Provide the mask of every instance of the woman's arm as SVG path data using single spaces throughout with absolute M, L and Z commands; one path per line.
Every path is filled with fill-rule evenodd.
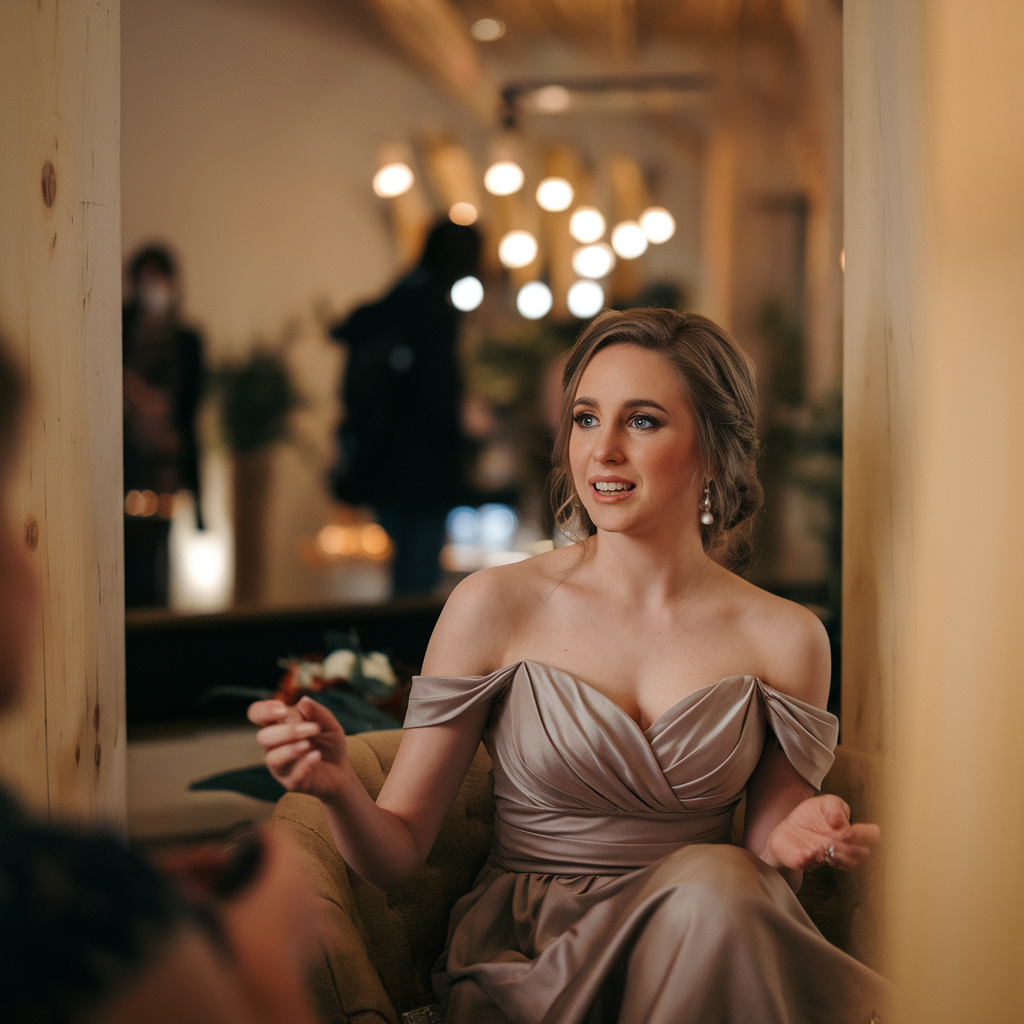
M 758 764 L 748 781 L 743 846 L 768 864 L 779 869 L 795 892 L 799 889 L 804 871 L 826 862 L 843 869 L 851 869 L 863 861 L 880 837 L 877 825 L 850 825 L 850 807 L 835 795 L 814 796 L 814 790 L 792 766 L 772 732 L 768 731 Z M 814 706 L 825 708 L 831 665 L 827 637 L 818 619 L 805 610 L 789 605 L 772 630 L 775 648 L 771 653 L 773 680 L 786 681 L 776 688 Z
M 278 701 L 257 702 L 250 707 L 249 719 L 263 727 L 257 737 L 264 749 L 268 769 L 287 789 L 312 794 L 323 802 L 336 844 L 348 864 L 365 879 L 384 889 L 408 879 L 422 866 L 475 756 L 490 708 L 486 705 L 474 706 L 448 723 L 405 731 L 391 771 L 376 802 L 369 797 L 346 756 L 344 732 L 328 709 L 305 697 L 291 709 Z M 484 571 L 465 580 L 449 598 L 430 641 L 423 668 L 423 675 L 480 675 L 500 667 L 500 652 L 496 647 L 494 622 L 507 621 L 507 598 Z

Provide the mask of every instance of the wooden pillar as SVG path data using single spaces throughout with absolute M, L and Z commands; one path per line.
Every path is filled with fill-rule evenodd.
M 734 265 L 734 226 L 736 205 L 738 141 L 733 128 L 719 128 L 706 141 L 702 159 L 701 261 L 702 276 L 699 300 L 699 311 L 727 329 L 732 329 L 732 292 Z
M 915 272 L 920 260 L 919 105 L 916 51 L 917 27 L 907 13 L 910 3 L 865 0 L 844 7 L 845 196 L 844 369 L 843 666 L 842 743 L 873 754 L 891 750 L 898 657 L 905 651 L 898 632 L 901 611 L 911 599 L 913 566 L 909 506 L 914 407 Z
M 890 691 L 880 700 L 868 693 L 869 679 L 843 678 L 880 725 L 861 733 L 855 717 L 842 728 L 888 747 L 894 767 L 888 834 L 890 850 L 888 957 L 900 994 L 902 1022 L 1014 1021 L 1024 1018 L 1021 951 L 1024 946 L 1024 643 L 1024 408 L 1020 396 L 1024 370 L 1024 81 L 1018 53 L 1024 33 L 1024 6 L 1013 0 L 978 5 L 967 0 L 865 0 L 844 5 L 846 40 L 846 363 L 848 483 L 846 521 L 875 519 L 881 503 L 867 497 L 866 467 L 873 458 L 893 511 L 890 518 L 847 533 L 846 573 L 877 582 L 874 633 L 859 634 L 851 627 L 869 625 L 871 590 L 846 590 L 844 650 L 867 644 L 864 666 Z M 882 425 L 869 424 L 867 411 L 849 416 L 875 387 L 891 394 L 872 406 L 889 417 Z M 868 324 L 870 309 L 884 311 L 881 340 L 869 329 L 851 334 L 851 324 Z M 872 649 L 891 663 L 869 665 Z M 869 260 L 883 263 L 878 275 L 863 266 Z
M 120 0 L 41 0 L 0 4 L 0 326 L 29 374 L 31 399 L 27 446 L 15 482 L 14 505 L 41 577 L 42 602 L 36 654 L 26 701 L 18 713 L 0 726 L 0 772 L 39 809 L 87 823 L 99 816 L 123 825 L 125 818 L 125 738 L 120 316 Z

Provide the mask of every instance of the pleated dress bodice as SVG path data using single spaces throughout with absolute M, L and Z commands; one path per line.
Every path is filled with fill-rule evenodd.
M 831 765 L 839 725 L 833 715 L 774 690 L 752 675 L 731 675 L 684 697 L 644 730 L 609 697 L 572 674 L 540 662 L 522 661 L 481 677 L 415 677 L 405 728 L 439 724 L 484 701 L 491 706 L 484 738 L 493 760 L 496 806 L 494 859 L 507 870 L 522 872 L 615 875 L 649 865 L 684 844 L 728 842 L 734 809 L 760 756 L 769 726 L 795 770 L 816 790 Z

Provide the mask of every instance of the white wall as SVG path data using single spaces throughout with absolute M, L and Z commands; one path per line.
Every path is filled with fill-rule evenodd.
M 326 595 L 326 585 L 294 557 L 295 540 L 324 524 L 330 507 L 320 481 L 329 457 L 341 352 L 324 341 L 312 312 L 315 303 L 336 315 L 384 288 L 397 272 L 397 257 L 386 210 L 369 188 L 380 145 L 400 140 L 415 144 L 428 132 L 451 132 L 483 164 L 491 135 L 477 120 L 405 66 L 348 5 L 327 0 L 125 0 L 123 5 L 122 124 L 123 244 L 126 255 L 148 239 L 166 239 L 182 258 L 187 312 L 204 330 L 211 362 L 248 349 L 256 335 L 275 335 L 289 317 L 303 317 L 303 335 L 293 354 L 300 385 L 314 403 L 298 418 L 302 444 L 279 452 L 271 518 L 274 541 L 268 573 L 271 603 L 301 603 Z M 527 138 L 567 140 L 598 165 L 611 151 L 632 154 L 658 179 L 657 199 L 673 209 L 680 224 L 676 239 L 651 256 L 653 271 L 696 283 L 699 181 L 693 140 L 678 140 L 630 116 L 594 115 L 587 118 L 532 118 L 524 125 Z M 587 60 L 559 53 L 525 53 L 496 69 L 501 75 L 532 74 L 544 69 L 585 72 Z

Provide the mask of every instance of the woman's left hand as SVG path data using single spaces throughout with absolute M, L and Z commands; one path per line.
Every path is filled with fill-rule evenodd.
M 822 795 L 803 800 L 772 831 L 768 839 L 767 852 L 777 866 L 799 871 L 805 871 L 825 863 L 842 870 L 850 870 L 863 862 L 880 839 L 880 830 L 876 824 L 850 824 L 850 807 L 836 795 Z

